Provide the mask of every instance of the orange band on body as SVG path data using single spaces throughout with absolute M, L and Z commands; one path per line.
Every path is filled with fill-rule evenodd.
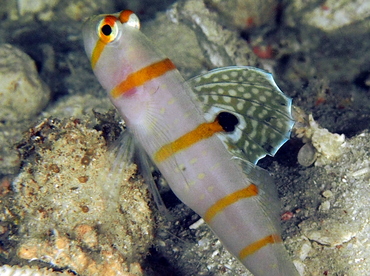
M 222 126 L 216 121 L 208 123 L 203 123 L 193 130 L 189 132 L 172 142 L 161 147 L 154 155 L 154 160 L 157 162 L 162 162 L 174 154 L 189 147 L 198 142 L 202 140 L 210 137 L 218 132 L 223 131 Z
M 250 184 L 250 185 L 243 189 L 239 190 L 224 197 L 220 199 L 210 207 L 209 207 L 204 216 L 204 220 L 208 223 L 210 223 L 213 218 L 219 213 L 227 207 L 240 200 L 246 198 L 258 195 L 258 187 L 254 184 Z
M 166 59 L 160 61 L 152 64 L 137 71 L 128 75 L 126 79 L 120 83 L 114 88 L 110 91 L 112 98 L 116 98 L 122 95 L 126 92 L 134 88 L 142 85 L 151 80 L 161 76 L 167 72 L 172 70 L 176 68 L 170 59 L 166 58 Z
M 274 234 L 267 236 L 247 246 L 239 252 L 239 259 L 242 260 L 248 256 L 251 255 L 263 247 L 269 244 L 278 243 L 282 242 L 281 236 L 277 234 Z

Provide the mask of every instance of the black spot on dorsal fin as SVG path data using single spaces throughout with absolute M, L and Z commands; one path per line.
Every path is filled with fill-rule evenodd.
M 218 122 L 222 127 L 225 132 L 233 132 L 238 124 L 239 122 L 238 118 L 233 114 L 228 112 L 222 112 L 217 115 L 216 119 Z

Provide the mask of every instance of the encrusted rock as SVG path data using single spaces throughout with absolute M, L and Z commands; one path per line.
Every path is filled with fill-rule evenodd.
M 13 210 L 20 216 L 19 232 L 22 237 L 18 251 L 18 256 L 25 259 L 37 259 L 61 267 L 67 267 L 83 275 L 125 275 L 129 270 L 129 263 L 140 261 L 147 252 L 153 238 L 153 215 L 149 207 L 150 197 L 146 185 L 140 180 L 130 179 L 137 169 L 134 165 L 127 165 L 127 171 L 111 169 L 113 158 L 108 154 L 105 140 L 99 132 L 76 119 L 66 120 L 62 122 L 50 119 L 42 122 L 30 132 L 20 148 L 23 155 L 29 156 L 25 166 L 13 183 L 13 187 L 16 192 Z
M 5 276 L 71 276 L 75 275 L 71 272 L 57 272 L 50 269 L 35 267 L 23 266 L 25 267 L 4 265 L 0 267 L 0 275 Z
M 327 129 L 320 127 L 317 122 L 314 121 L 312 114 L 308 115 L 307 119 L 305 115 L 301 114 L 299 116 L 295 116 L 298 122 L 295 126 L 294 131 L 297 137 L 302 139 L 302 141 L 307 144 L 302 147 L 298 155 L 298 160 L 300 164 L 304 166 L 310 166 L 314 161 L 316 166 L 322 166 L 334 161 L 341 155 L 343 151 L 343 147 L 345 143 L 345 137 L 342 133 L 342 135 L 330 133 Z

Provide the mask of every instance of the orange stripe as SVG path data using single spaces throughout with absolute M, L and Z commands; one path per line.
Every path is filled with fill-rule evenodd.
M 95 47 L 92 53 L 91 59 L 91 63 L 92 69 L 94 69 L 104 49 L 106 45 L 107 44 L 103 42 L 99 39 L 96 43 Z
M 226 196 L 219 200 L 210 207 L 209 207 L 204 216 L 204 220 L 208 223 L 219 213 L 224 209 L 229 206 L 238 201 L 242 199 L 250 197 L 255 196 L 258 194 L 258 187 L 254 184 L 250 184 L 250 185 L 243 189 L 237 191 Z
M 174 64 L 172 63 L 170 59 L 166 58 L 166 59 L 160 61 L 152 64 L 137 71 L 128 75 L 126 79 L 119 84 L 110 92 L 113 98 L 117 98 L 126 92 L 138 86 L 140 86 L 149 81 L 158 77 L 159 77 L 167 72 L 176 68 Z
M 111 41 L 111 37 L 110 36 L 106 36 L 101 34 L 101 30 L 100 28 L 105 25 L 110 25 L 112 29 L 116 23 L 117 18 L 113 16 L 109 15 L 104 18 L 104 20 L 100 23 L 99 28 L 99 40 L 97 40 L 95 47 L 92 53 L 91 59 L 91 63 L 92 69 L 94 69 L 106 45 Z
M 194 144 L 202 140 L 210 137 L 216 133 L 224 130 L 223 129 L 216 119 L 214 122 L 200 124 L 198 127 L 182 136 L 176 140 L 170 143 L 165 145 L 158 150 L 154 155 L 154 160 L 157 162 L 162 162 L 174 154 L 189 147 Z
M 247 246 L 239 252 L 239 259 L 242 260 L 248 256 L 254 253 L 266 245 L 275 243 L 282 242 L 281 236 L 277 234 L 273 234 L 265 237 Z

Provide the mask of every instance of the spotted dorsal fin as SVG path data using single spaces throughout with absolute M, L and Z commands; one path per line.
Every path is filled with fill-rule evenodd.
M 273 156 L 276 152 L 289 138 L 291 129 L 294 123 L 291 114 L 291 99 L 284 95 L 282 91 L 277 86 L 271 74 L 263 70 L 252 67 L 244 66 L 232 66 L 213 70 L 193 78 L 189 80 L 189 84 L 193 87 L 197 97 L 203 104 L 205 115 L 207 120 L 212 120 L 221 112 L 225 112 L 230 113 L 236 117 L 238 122 L 234 131 L 225 133 L 224 140 L 229 150 L 239 156 L 243 156 L 249 161 L 255 164 L 261 158 L 267 155 Z

